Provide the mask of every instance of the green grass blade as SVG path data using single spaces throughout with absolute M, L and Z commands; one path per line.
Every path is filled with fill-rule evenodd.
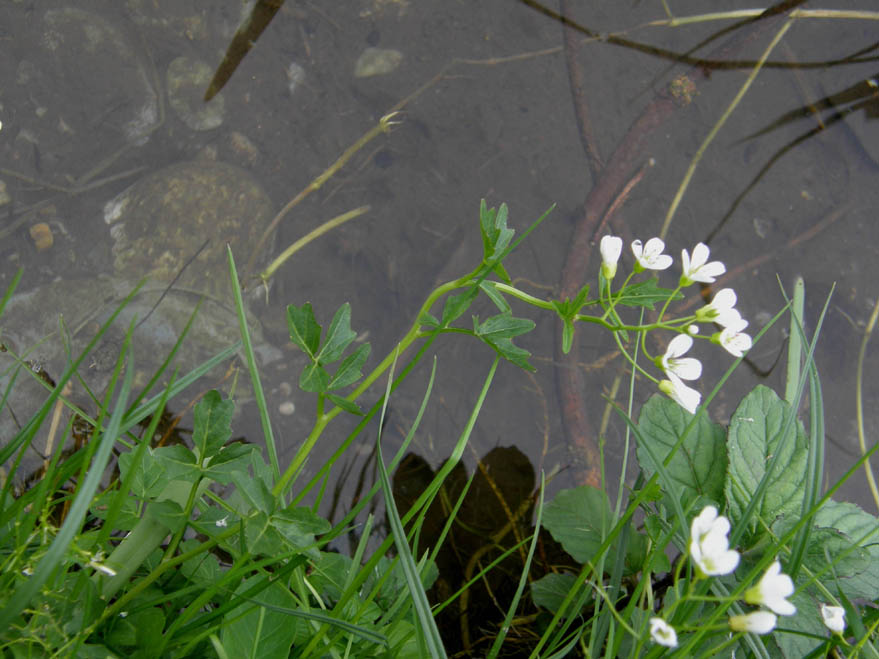
M 545 476 L 541 473 L 541 481 L 534 532 L 518 586 L 506 614 L 501 628 L 496 636 L 488 655 L 489 659 L 495 659 L 499 652 L 512 623 L 516 611 L 528 579 L 530 568 L 537 545 L 541 526 L 545 488 Z
M 100 437 L 92 440 L 99 444 L 86 476 L 79 488 L 69 512 L 62 526 L 28 581 L 14 592 L 0 613 L 0 627 L 6 629 L 56 571 L 75 536 L 79 531 L 93 497 L 99 486 L 116 440 L 121 433 L 121 425 L 128 396 L 132 386 L 134 371 L 133 365 L 129 363 L 107 428 Z M 132 330 L 130 327 L 120 354 L 114 379 L 122 369 L 131 339 Z
M 393 364 L 390 371 L 380 418 L 377 442 L 377 462 L 386 508 L 386 512 L 414 606 L 418 624 L 431 657 L 446 657 L 445 650 L 420 578 L 419 572 L 412 555 L 401 520 L 394 501 L 390 480 L 383 459 L 381 447 L 381 431 L 390 394 L 390 387 L 393 380 Z
M 784 399 L 792 405 L 795 399 L 797 389 L 800 379 L 800 371 L 802 360 L 802 341 L 800 329 L 803 325 L 804 303 L 804 281 L 802 277 L 797 277 L 795 281 L 793 299 L 791 310 L 791 317 L 788 350 L 788 357 Z
M 259 412 L 265 442 L 270 464 L 273 470 L 276 482 L 280 479 L 281 472 L 271 422 L 254 352 L 250 335 L 236 267 L 230 246 L 227 245 L 227 252 L 230 275 L 243 348 L 251 378 L 254 396 Z

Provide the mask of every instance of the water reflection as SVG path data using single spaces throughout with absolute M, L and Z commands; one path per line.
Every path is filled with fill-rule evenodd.
M 513 257 L 511 268 L 540 294 L 558 287 L 572 229 L 592 181 L 581 149 L 559 21 L 524 6 L 493 0 L 474 7 L 460 4 L 363 1 L 330 15 L 315 5 L 287 2 L 224 88 L 224 123 L 207 131 L 195 131 L 169 107 L 166 72 L 176 58 L 217 63 L 249 7 L 236 0 L 203 3 L 130 0 L 124 4 L 94 1 L 76 11 L 94 15 L 95 34 L 123 34 L 124 55 L 105 36 L 103 61 L 83 51 L 89 40 L 56 41 L 63 29 L 45 18 L 73 14 L 23 3 L 6 3 L 0 75 L 13 83 L 0 90 L 0 155 L 10 202 L 0 210 L 0 284 L 24 263 L 28 287 L 110 271 L 111 240 L 102 218 L 103 205 L 142 175 L 201 155 L 240 166 L 257 178 L 279 209 L 392 107 L 407 98 L 405 124 L 364 152 L 280 226 L 277 244 L 288 245 L 322 220 L 367 203 L 374 210 L 288 264 L 259 315 L 279 344 L 285 343 L 282 306 L 311 300 L 327 316 L 344 301 L 352 301 L 355 329 L 370 332 L 374 356 L 388 353 L 432 284 L 470 269 L 480 258 L 475 223 L 479 198 L 510 203 L 513 224 L 520 228 L 555 202 L 560 209 Z M 852 90 L 874 75 L 872 36 L 860 21 L 797 20 L 779 51 L 701 161 L 665 242 L 680 249 L 712 236 L 712 252 L 732 267 L 749 262 L 732 282 L 747 318 L 773 313 L 784 303 L 775 281 L 805 275 L 813 324 L 831 282 L 838 286 L 817 358 L 830 379 L 825 389 L 833 438 L 850 447 L 853 442 L 853 343 L 877 294 L 876 173 L 855 146 L 875 144 L 875 124 L 861 112 L 848 112 L 829 130 L 798 144 L 763 174 L 764 163 L 803 133 L 802 121 L 786 123 L 750 142 L 738 143 L 775 119 Z M 666 18 L 659 6 L 582 6 L 570 19 L 593 30 L 598 38 L 580 41 L 579 60 L 598 152 L 611 154 L 652 97 L 682 72 L 665 60 L 601 37 L 610 33 L 701 64 L 700 48 L 726 29 L 717 23 L 643 27 Z M 555 367 L 584 371 L 585 415 L 607 440 L 606 453 L 613 469 L 623 450 L 621 426 L 600 424 L 609 384 L 620 371 L 612 344 L 593 332 L 583 331 L 579 355 L 561 365 L 553 351 L 556 325 L 543 319 L 527 345 L 540 371 L 534 384 L 511 370 L 492 390 L 474 440 L 479 453 L 502 440 L 549 467 L 569 463 L 554 382 Z M 671 120 L 636 146 L 636 167 L 652 156 L 659 165 L 648 170 L 618 212 L 628 228 L 641 237 L 656 234 L 693 155 L 736 92 L 745 73 L 717 68 Z M 439 369 L 447 373 L 448 414 L 437 414 L 428 428 L 435 456 L 444 454 L 448 423 L 466 417 L 484 370 L 481 354 L 451 339 L 439 343 Z M 353 65 L 368 47 L 402 52 L 400 67 L 386 75 L 357 79 Z M 755 378 L 743 369 L 710 411 L 717 420 L 727 419 Z M 308 423 L 299 413 L 274 419 L 292 454 Z M 778 327 L 751 354 L 758 364 L 772 363 L 785 340 Z M 38 253 L 28 230 L 41 222 L 53 229 L 54 245 Z M 534 385 L 548 400 L 546 442 L 535 428 L 543 421 Z M 735 66 L 752 64 L 766 45 L 746 45 Z M 816 235 L 778 250 L 830 216 L 837 218 Z M 286 352 L 288 366 L 280 381 L 296 382 L 299 367 Z M 851 460 L 844 454 L 831 467 L 831 477 Z M 294 407 L 305 414 L 313 405 L 305 396 Z M 635 408 L 653 389 L 639 388 Z M 46 334 L 57 326 L 55 318 L 46 318 Z M 876 371 L 876 357 L 870 354 L 866 369 Z M 150 128 L 131 131 L 138 118 Z M 193 235 L 193 252 L 205 238 Z M 858 108 L 867 95 L 844 106 Z M 595 278 L 594 266 L 581 279 Z

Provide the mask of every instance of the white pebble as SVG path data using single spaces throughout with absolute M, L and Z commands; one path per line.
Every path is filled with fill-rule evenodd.
M 280 414 L 287 416 L 294 414 L 295 410 L 295 404 L 291 401 L 285 401 L 279 405 L 279 410 Z

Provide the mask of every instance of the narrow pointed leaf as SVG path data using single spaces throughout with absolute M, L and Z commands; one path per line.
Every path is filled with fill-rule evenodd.
M 288 305 L 287 310 L 288 327 L 291 340 L 304 352 L 314 360 L 320 343 L 321 327 L 316 321 L 312 307 L 310 303 L 305 303 L 301 308 L 294 305 Z

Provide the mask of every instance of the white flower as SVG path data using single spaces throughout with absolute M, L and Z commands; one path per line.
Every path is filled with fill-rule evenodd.
M 747 320 L 741 319 L 738 323 L 732 324 L 726 327 L 720 332 L 713 336 L 712 340 L 720 345 L 731 354 L 736 357 L 742 357 L 752 346 L 752 341 L 751 337 L 742 331 L 748 326 Z
M 824 623 L 833 633 L 842 633 L 845 628 L 845 612 L 844 607 L 832 606 L 821 603 L 820 608 L 821 615 Z
M 672 257 L 668 255 L 662 254 L 665 247 L 664 242 L 658 237 L 654 237 L 649 240 L 643 248 L 640 240 L 634 240 L 631 247 L 637 261 L 635 268 L 636 273 L 645 269 L 656 270 L 662 270 L 666 269 L 672 265 L 673 261 Z
M 611 280 L 615 275 L 619 258 L 621 254 L 623 242 L 621 238 L 607 235 L 603 237 L 600 242 L 600 251 L 602 258 L 602 273 L 607 280 Z
M 760 581 L 745 592 L 744 599 L 750 604 L 763 605 L 780 615 L 792 615 L 796 613 L 796 606 L 785 599 L 794 593 L 794 584 L 788 575 L 781 573 L 781 567 L 780 562 L 776 560 L 769 567 Z
M 667 373 L 669 379 L 663 380 L 659 383 L 659 389 L 682 407 L 694 415 L 701 400 L 701 394 L 696 390 L 687 386 L 673 373 Z
M 692 336 L 698 335 L 699 333 L 699 326 L 695 324 L 690 324 L 687 328 L 687 332 Z
M 701 573 L 707 576 L 728 574 L 735 570 L 739 562 L 739 554 L 734 550 L 730 550 L 727 535 L 730 529 L 729 520 L 723 516 L 719 516 L 716 507 L 708 505 L 693 521 L 691 527 L 690 554 Z
M 737 299 L 734 290 L 730 288 L 725 288 L 718 292 L 714 297 L 711 303 L 696 311 L 696 316 L 697 320 L 705 322 L 713 322 L 725 327 L 737 322 L 741 322 L 741 316 L 738 311 L 734 308 Z
M 684 380 L 694 380 L 700 377 L 702 370 L 701 362 L 694 358 L 680 358 L 693 346 L 693 338 L 686 334 L 679 334 L 669 344 L 660 362 L 660 366 L 667 375 L 673 374 Z
M 228 515 L 216 520 L 215 522 L 215 526 L 219 528 L 223 528 L 227 527 L 228 523 L 227 521 L 228 519 Z
M 764 611 L 756 611 L 744 615 L 732 616 L 729 620 L 729 626 L 733 631 L 742 632 L 751 632 L 757 634 L 766 634 L 772 631 L 775 627 L 777 620 L 777 616 L 772 613 Z
M 660 645 L 673 648 L 677 646 L 677 638 L 675 629 L 661 618 L 653 616 L 650 620 L 650 634 L 653 641 Z
M 722 274 L 726 271 L 725 266 L 719 261 L 708 263 L 709 249 L 706 244 L 698 243 L 693 250 L 692 261 L 687 250 L 682 250 L 682 258 L 683 272 L 680 281 L 680 286 L 688 286 L 695 282 L 710 283 L 714 282 L 716 277 Z

